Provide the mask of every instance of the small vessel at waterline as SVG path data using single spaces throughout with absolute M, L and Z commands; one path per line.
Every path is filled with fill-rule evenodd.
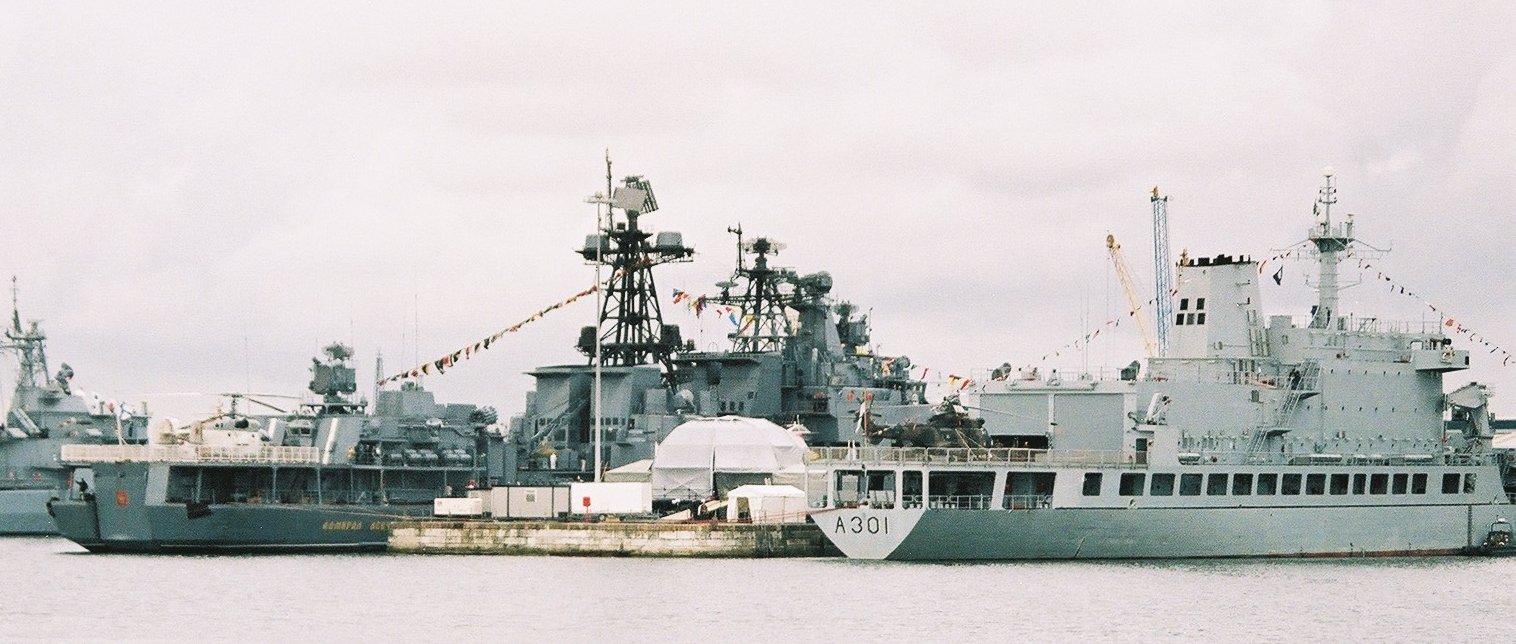
M 184 426 L 165 419 L 153 422 L 149 445 L 64 445 L 60 461 L 73 468 L 74 487 L 47 505 L 62 535 L 94 552 L 356 550 L 383 550 L 392 520 L 430 515 L 434 500 L 499 475 L 502 448 L 492 409 L 465 405 L 435 403 L 432 394 L 411 383 L 397 391 L 379 391 L 372 415 L 365 402 L 351 399 L 357 382 L 347 346 L 327 346 L 326 361 L 313 364 L 310 391 L 320 397 L 292 413 L 257 417 L 233 411 Z

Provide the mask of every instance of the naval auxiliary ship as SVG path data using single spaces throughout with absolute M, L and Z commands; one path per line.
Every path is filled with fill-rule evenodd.
M 1339 308 L 1338 263 L 1358 247 L 1351 215 L 1342 223 L 1331 220 L 1336 191 L 1329 174 L 1318 198 L 1316 221 L 1301 247 L 1318 259 L 1318 302 L 1307 318 L 1262 315 L 1259 263 L 1245 257 L 1181 258 L 1173 298 L 1171 350 L 1148 360 L 1145 375 L 1131 368 L 1114 380 L 1015 377 L 990 382 L 964 396 L 967 406 L 980 410 L 989 434 L 1044 448 L 918 448 L 877 445 L 817 449 L 829 474 L 827 507 L 812 516 L 831 541 L 850 558 L 936 560 L 1401 555 L 1486 551 L 1508 542 L 1515 478 L 1507 456 L 1492 451 L 1487 388 L 1475 382 L 1444 393 L 1444 375 L 1469 368 L 1470 352 L 1454 347 L 1441 322 L 1402 324 L 1344 314 Z M 1445 430 L 1444 411 L 1449 412 L 1462 430 Z

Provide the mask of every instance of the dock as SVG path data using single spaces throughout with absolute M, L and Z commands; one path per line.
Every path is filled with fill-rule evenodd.
M 808 523 L 771 524 L 700 522 L 613 521 L 590 523 L 553 521 L 437 520 L 398 522 L 391 527 L 388 545 L 390 553 L 669 557 L 720 558 L 834 557 L 841 554 L 829 543 L 816 525 Z

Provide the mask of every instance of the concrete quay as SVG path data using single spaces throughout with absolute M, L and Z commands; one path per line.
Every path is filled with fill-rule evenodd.
M 664 557 L 739 558 L 812 557 L 840 557 L 815 524 L 763 524 L 696 522 L 610 522 L 588 523 L 540 521 L 486 521 L 418 521 L 398 522 L 392 526 L 388 546 L 389 552 L 404 553 Z

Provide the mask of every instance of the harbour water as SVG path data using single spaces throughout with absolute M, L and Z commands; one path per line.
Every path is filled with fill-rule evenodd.
M 852 642 L 1157 641 L 1511 641 L 1516 610 L 1516 559 L 1455 558 L 1292 560 L 1200 560 L 1145 562 L 1042 562 L 945 565 L 818 559 L 718 560 L 477 556 L 327 555 L 201 556 L 90 555 L 63 538 L 0 538 L 4 603 L 0 605 L 0 641 L 105 641 L 369 641 L 464 640 L 519 642 Z

